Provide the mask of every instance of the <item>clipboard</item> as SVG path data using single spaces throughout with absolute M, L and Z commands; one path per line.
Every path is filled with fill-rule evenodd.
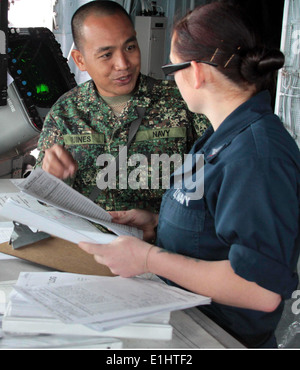
M 93 256 L 83 251 L 75 244 L 56 237 L 51 237 L 14 250 L 8 242 L 0 244 L 0 252 L 6 254 L 20 258 L 52 269 L 56 271 L 81 274 L 103 276 L 114 276 L 109 269 L 109 268 L 96 262 Z

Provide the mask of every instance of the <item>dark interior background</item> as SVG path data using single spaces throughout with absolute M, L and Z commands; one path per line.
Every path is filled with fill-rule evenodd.
M 248 16 L 252 22 L 261 38 L 267 46 L 271 47 L 280 48 L 282 27 L 283 14 L 284 4 L 284 0 L 222 0 L 225 2 L 230 3 L 237 7 L 240 7 Z

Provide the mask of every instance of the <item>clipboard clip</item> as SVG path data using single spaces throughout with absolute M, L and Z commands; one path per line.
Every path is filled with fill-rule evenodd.
M 9 241 L 9 245 L 12 245 L 13 249 L 17 249 L 31 244 L 36 242 L 50 237 L 50 235 L 46 233 L 37 231 L 37 232 L 32 231 L 28 226 L 21 224 L 17 222 L 13 221 L 14 228 Z

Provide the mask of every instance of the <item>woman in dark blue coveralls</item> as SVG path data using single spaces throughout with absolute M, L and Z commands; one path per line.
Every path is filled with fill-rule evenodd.
M 79 244 L 81 248 L 94 255 L 97 261 L 110 267 L 113 273 L 126 277 L 137 275 L 148 271 L 160 276 L 170 283 L 212 298 L 212 304 L 205 307 L 205 313 L 248 347 L 276 347 L 274 332 L 282 313 L 284 300 L 290 298 L 298 283 L 296 268 L 299 251 L 299 215 L 300 161 L 299 148 L 272 111 L 268 89 L 276 71 L 284 65 L 284 57 L 280 51 L 269 51 L 257 46 L 254 36 L 234 9 L 217 2 L 197 8 L 178 23 L 174 29 L 170 57 L 173 64 L 163 67 L 166 74 L 174 74 L 176 82 L 191 111 L 204 114 L 210 119 L 212 126 L 194 145 L 191 154 L 204 155 L 204 177 L 198 176 L 196 162 L 190 170 L 194 171 L 189 183 L 177 188 L 174 183 L 164 196 L 159 217 L 144 211 L 131 210 L 127 212 L 113 213 L 116 222 L 134 225 L 144 230 L 144 241 L 129 237 L 120 237 L 108 245 Z M 146 243 L 154 234 L 158 225 L 156 246 Z

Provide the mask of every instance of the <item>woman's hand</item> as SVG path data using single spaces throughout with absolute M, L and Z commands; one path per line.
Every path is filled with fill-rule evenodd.
M 94 255 L 95 260 L 99 263 L 108 267 L 113 274 L 122 276 L 123 277 L 133 277 L 147 272 L 147 260 L 149 252 L 154 246 L 134 237 L 126 236 L 122 236 L 117 238 L 112 242 L 108 244 L 95 244 L 83 242 L 79 243 L 79 247 L 88 253 Z
M 156 236 L 156 229 L 158 222 L 158 215 L 145 210 L 132 209 L 134 210 L 109 212 L 112 217 L 113 217 L 112 222 L 126 225 L 133 226 L 143 231 L 143 239 L 150 242 L 155 240 Z

